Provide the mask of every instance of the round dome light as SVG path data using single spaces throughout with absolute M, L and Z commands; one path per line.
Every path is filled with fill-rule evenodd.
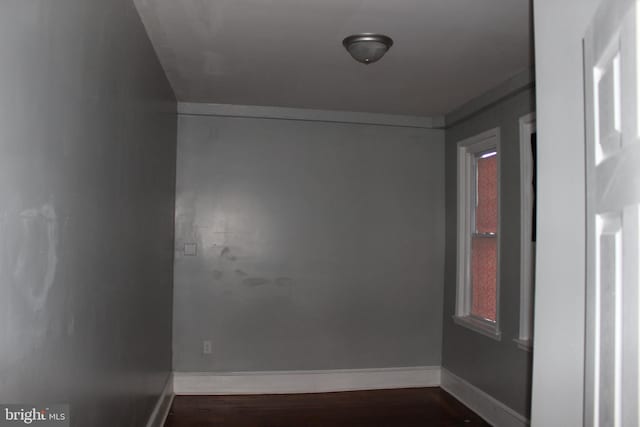
M 393 40 L 389 37 L 385 35 L 369 33 L 365 33 L 361 34 L 357 34 L 346 37 L 343 41 L 343 45 L 355 60 L 364 64 L 371 64 L 381 59 L 393 44 Z

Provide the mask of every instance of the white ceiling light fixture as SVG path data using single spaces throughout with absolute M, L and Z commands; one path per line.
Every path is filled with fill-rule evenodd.
M 391 47 L 393 44 L 393 40 L 386 35 L 370 33 L 363 33 L 359 34 L 355 34 L 347 37 L 343 40 L 343 45 L 355 60 L 367 65 L 375 62 L 382 58 Z

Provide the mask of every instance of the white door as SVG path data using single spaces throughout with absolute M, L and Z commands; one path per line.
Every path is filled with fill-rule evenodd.
M 639 83 L 640 13 L 639 0 L 604 0 L 585 38 L 585 76 L 587 180 L 587 320 L 585 390 L 585 426 L 623 427 L 640 425 L 639 404 L 639 310 L 640 216 L 640 170 Z

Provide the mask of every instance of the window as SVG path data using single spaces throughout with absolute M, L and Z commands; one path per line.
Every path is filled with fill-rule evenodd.
M 536 218 L 536 171 L 537 140 L 535 112 L 520 118 L 520 178 L 521 208 L 521 249 L 520 272 L 520 312 L 519 337 L 515 340 L 519 347 L 525 350 L 531 350 L 533 338 L 533 297 L 535 282 L 535 272 Z
M 495 339 L 500 340 L 499 317 L 499 188 L 499 149 L 500 131 L 496 128 L 460 142 L 458 146 L 458 263 L 457 292 L 455 322 Z

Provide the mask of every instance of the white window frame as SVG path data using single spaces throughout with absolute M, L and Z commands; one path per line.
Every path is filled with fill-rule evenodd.
M 499 341 L 501 337 L 500 326 L 500 222 L 501 201 L 500 192 L 501 171 L 500 164 L 501 153 L 500 146 L 500 128 L 495 128 L 458 142 L 458 162 L 457 166 L 458 188 L 458 212 L 457 219 L 458 223 L 457 280 L 456 308 L 453 320 L 457 324 Z M 475 169 L 474 165 L 476 154 L 495 149 L 498 163 L 497 171 L 498 215 L 496 238 L 497 249 L 496 284 L 496 321 L 492 322 L 471 314 L 471 241 L 474 207 L 472 201 L 475 197 Z
M 520 305 L 519 336 L 514 340 L 520 349 L 532 351 L 533 335 L 533 305 L 535 273 L 535 243 L 531 242 L 532 225 L 533 193 L 532 183 L 533 173 L 533 157 L 531 151 L 531 135 L 536 133 L 536 113 L 531 113 L 519 118 L 520 148 L 520 189 L 521 199 L 520 204 L 521 218 L 520 222 L 521 226 L 520 293 Z

